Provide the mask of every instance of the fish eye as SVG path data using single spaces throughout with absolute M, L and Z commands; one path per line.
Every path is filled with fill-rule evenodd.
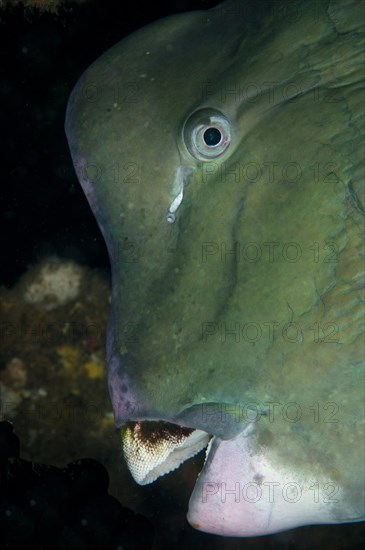
M 220 142 L 222 138 L 222 135 L 219 129 L 215 127 L 211 127 L 204 131 L 203 138 L 204 142 L 206 145 L 211 147 L 219 145 Z
M 231 143 L 231 125 L 227 118 L 220 112 L 216 110 L 206 108 L 195 112 L 187 119 L 184 125 L 183 132 L 184 142 L 190 154 L 195 158 L 199 160 L 208 160 L 217 158 L 223 154 Z

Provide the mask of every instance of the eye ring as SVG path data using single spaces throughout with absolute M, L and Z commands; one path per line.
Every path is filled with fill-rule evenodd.
M 219 111 L 214 109 L 205 108 L 194 112 L 189 116 L 184 125 L 183 130 L 183 139 L 186 147 L 191 156 L 199 160 L 210 160 L 220 157 L 227 149 L 231 142 L 231 125 L 228 119 Z

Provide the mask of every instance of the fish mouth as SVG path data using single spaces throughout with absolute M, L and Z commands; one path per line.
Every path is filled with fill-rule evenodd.
M 160 477 L 178 468 L 182 463 L 191 458 L 207 447 L 206 460 L 211 446 L 209 444 L 214 437 L 218 437 L 222 440 L 228 440 L 235 437 L 247 428 L 248 423 L 237 416 L 237 407 L 226 403 L 207 402 L 190 406 L 170 421 L 164 420 L 128 419 L 121 427 L 122 452 L 130 472 L 135 481 L 142 486 L 153 482 Z
M 181 426 L 164 421 L 128 421 L 121 429 L 122 451 L 131 475 L 139 485 L 148 485 L 160 477 L 178 468 L 182 463 L 196 455 L 208 445 L 212 435 L 202 430 Z

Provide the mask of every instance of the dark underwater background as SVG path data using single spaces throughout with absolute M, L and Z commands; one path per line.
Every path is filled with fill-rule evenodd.
M 120 456 L 119 436 L 113 426 L 103 369 L 105 325 L 108 311 L 109 263 L 104 242 L 73 169 L 63 128 L 67 99 L 79 76 L 100 54 L 130 33 L 148 23 L 173 13 L 213 7 L 219 1 L 197 0 L 159 0 L 154 2 L 99 0 L 60 3 L 38 0 L 36 8 L 32 2 L 0 1 L 0 200 L 1 210 L 0 287 L 1 343 L 0 358 L 0 420 L 11 420 L 16 436 L 7 422 L 0 424 L 0 548 L 51 549 L 183 549 L 188 548 L 226 550 L 270 548 L 323 548 L 332 549 L 361 548 L 364 541 L 364 524 L 305 527 L 271 536 L 243 539 L 215 537 L 193 530 L 185 519 L 190 494 L 204 460 L 204 452 L 189 461 L 175 472 L 146 487 L 140 487 L 133 482 Z M 27 271 L 32 275 L 47 258 L 71 260 L 82 266 L 85 285 L 72 312 L 67 306 L 48 312 L 37 312 L 21 303 L 22 281 L 21 277 Z M 57 327 L 68 321 L 82 327 L 86 319 L 92 319 L 97 329 L 91 334 L 81 334 L 76 330 L 65 336 L 56 331 L 44 338 L 34 331 L 26 334 L 19 327 L 39 326 L 50 323 Z M 78 527 L 81 516 L 89 527 Z M 35 511 L 30 502 L 41 503 Z M 15 402 L 13 409 L 4 405 Z M 48 406 L 39 405 L 46 398 Z

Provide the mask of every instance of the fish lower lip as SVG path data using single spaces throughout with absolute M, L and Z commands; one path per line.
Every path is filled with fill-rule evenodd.
M 121 429 L 122 448 L 124 456 L 132 476 L 138 484 L 143 485 L 151 483 L 160 477 L 176 469 L 185 461 L 194 456 L 207 446 L 212 436 L 202 430 L 183 427 L 163 421 L 139 421 L 135 422 L 127 422 Z

